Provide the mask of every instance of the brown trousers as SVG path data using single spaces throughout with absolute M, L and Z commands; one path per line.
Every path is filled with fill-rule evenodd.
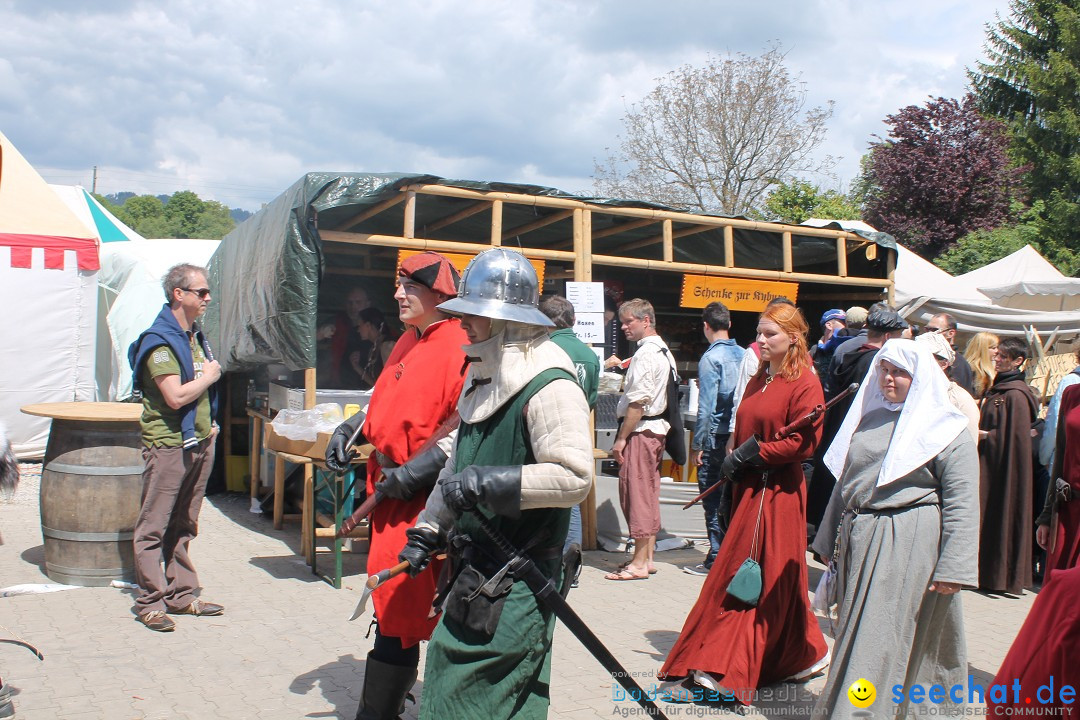
M 660 528 L 661 522 L 659 501 L 660 493 L 660 468 L 663 455 L 665 438 L 650 431 L 630 433 L 623 451 L 624 462 L 619 469 L 619 490 L 620 504 L 629 529 L 629 537 L 636 539 L 656 535 Z
M 199 587 L 198 577 L 188 553 L 188 545 L 198 532 L 197 523 L 209 475 L 212 470 L 215 450 L 213 439 L 208 437 L 191 450 L 180 448 L 143 448 L 145 467 L 143 475 L 142 508 L 134 529 L 134 547 L 136 578 L 142 591 L 136 601 L 136 610 L 139 615 L 156 610 L 176 610 L 184 608 L 196 599 L 195 592 Z

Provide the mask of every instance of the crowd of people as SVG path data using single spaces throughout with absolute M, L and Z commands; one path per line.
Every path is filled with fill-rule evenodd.
M 742 349 L 732 338 L 732 313 L 720 302 L 703 308 L 700 330 L 708 344 L 698 364 L 699 397 L 690 458 L 697 467 L 709 545 L 703 561 L 684 570 L 704 577 L 702 588 L 658 677 L 746 705 L 758 687 L 830 674 L 816 709 L 827 717 L 858 716 L 843 694 L 861 676 L 881 685 L 964 682 L 967 670 L 960 589 L 1015 595 L 1032 586 L 1036 561 L 1053 573 L 1075 568 L 1080 552 L 1080 512 L 1069 500 L 1080 484 L 1080 366 L 1058 387 L 1039 438 L 1039 402 L 1023 379 L 1030 350 L 1020 338 L 977 335 L 961 353 L 956 346 L 957 322 L 943 313 L 916 330 L 886 303 L 824 312 L 816 342 L 802 310 L 785 298 L 776 298 L 758 315 L 754 342 Z M 367 660 L 357 719 L 397 718 L 417 678 L 421 641 L 428 641 L 421 718 L 455 717 L 463 705 L 477 718 L 546 718 L 554 613 L 523 581 L 522 556 L 565 594 L 580 563 L 580 504 L 590 490 L 594 460 L 588 413 L 596 404 L 600 361 L 573 334 L 574 308 L 564 297 L 540 296 L 536 272 L 520 253 L 496 247 L 475 257 L 460 277 L 447 257 L 429 251 L 402 261 L 393 298 L 405 332 L 397 338 L 362 290 L 350 292 L 343 316 L 318 332 L 335 347 L 334 371 L 373 388 L 368 412 L 345 421 L 333 435 L 324 462 L 343 473 L 353 460 L 351 441 L 371 443 L 365 491 L 378 500 L 370 517 L 369 573 L 400 564 L 406 569 L 375 594 L 376 636 Z M 204 268 L 179 264 L 165 278 L 166 303 L 156 322 L 130 349 L 136 384 L 143 391 L 144 497 L 134 540 L 139 586 L 136 615 L 152 631 L 172 631 L 174 614 L 218 615 L 226 609 L 197 597 L 198 579 L 188 553 L 213 457 L 215 385 L 221 371 L 197 323 L 212 298 Z M 612 454 L 619 465 L 619 495 L 634 553 L 607 581 L 647 580 L 654 574 L 661 462 L 670 425 L 667 404 L 676 366 L 650 301 L 635 297 L 609 310 L 605 322 L 626 341 L 606 332 L 607 368 L 625 369 Z M 807 550 L 829 566 L 823 605 L 835 608 L 831 654 L 809 601 Z M 880 627 L 890 626 L 892 642 L 881 642 Z

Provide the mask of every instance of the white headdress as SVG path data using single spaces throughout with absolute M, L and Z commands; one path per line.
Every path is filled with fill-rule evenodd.
M 925 345 L 910 340 L 894 339 L 887 341 L 875 357 L 872 367 L 859 389 L 848 413 L 824 457 L 824 462 L 836 478 L 840 478 L 846 463 L 852 436 L 863 417 L 877 409 L 899 410 L 900 415 L 880 469 L 877 486 L 881 487 L 907 475 L 933 458 L 948 446 L 967 426 L 967 417 L 952 405 L 948 396 L 948 380 Z M 884 360 L 910 373 L 912 380 L 905 402 L 898 404 L 886 400 L 881 389 L 881 364 Z

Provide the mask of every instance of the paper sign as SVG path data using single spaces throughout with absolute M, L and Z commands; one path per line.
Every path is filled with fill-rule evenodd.
M 576 318 L 576 322 L 573 328 L 575 335 L 584 343 L 588 345 L 595 344 L 603 344 L 604 340 L 604 317 L 602 312 L 598 313 L 575 313 Z
M 583 313 L 603 313 L 604 305 L 603 290 L 604 286 L 602 282 L 580 282 L 568 281 L 566 285 L 567 298 L 575 308 L 575 313 L 579 315 Z
M 703 308 L 712 302 L 721 302 L 730 310 L 761 312 L 770 301 L 777 297 L 785 297 L 793 302 L 797 300 L 798 284 L 792 283 L 712 276 L 685 274 L 683 280 L 681 307 L 694 308 Z

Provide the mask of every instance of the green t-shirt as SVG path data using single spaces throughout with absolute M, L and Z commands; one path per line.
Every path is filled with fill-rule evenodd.
M 597 355 L 575 335 L 571 328 L 555 330 L 550 336 L 551 340 L 565 351 L 574 364 L 577 381 L 585 393 L 590 409 L 594 409 L 597 402 L 600 367 L 599 359 Z
M 183 410 L 174 410 L 169 407 L 153 378 L 168 375 L 180 375 L 180 364 L 172 351 L 166 344 L 155 348 L 146 355 L 140 376 L 143 392 L 143 410 L 141 418 L 142 439 L 146 447 L 183 447 L 181 422 Z M 212 426 L 209 392 L 204 392 L 198 401 L 195 422 L 196 437 L 200 441 L 209 436 Z M 194 363 L 195 378 L 201 377 L 206 358 L 200 346 L 189 333 Z

